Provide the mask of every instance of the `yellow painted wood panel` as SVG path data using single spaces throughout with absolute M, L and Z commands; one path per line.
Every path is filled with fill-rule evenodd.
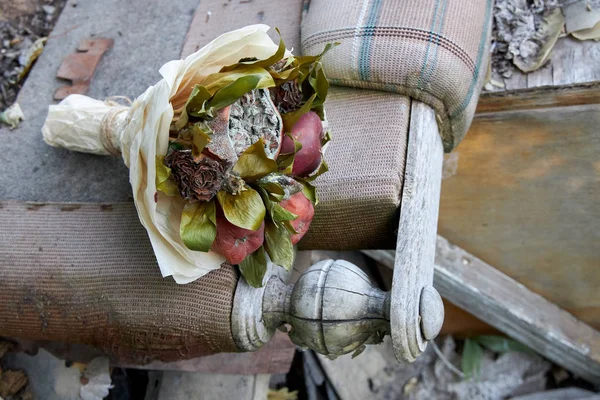
M 479 115 L 475 120 L 466 138 L 452 154 L 447 155 L 440 208 L 439 233 L 455 244 L 468 251 L 594 326 L 600 329 L 600 105 L 592 105 L 531 111 Z

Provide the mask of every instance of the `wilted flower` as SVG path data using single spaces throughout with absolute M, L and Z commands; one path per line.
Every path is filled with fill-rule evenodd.
M 277 105 L 279 112 L 286 113 L 298 109 L 302 103 L 303 95 L 296 80 L 292 80 L 284 83 L 278 87 L 270 90 L 272 100 Z
M 194 160 L 191 150 L 184 150 L 180 151 L 173 151 L 165 157 L 165 165 L 171 169 L 172 175 L 178 186 L 179 192 L 182 198 L 191 202 L 200 201 L 208 201 L 212 199 L 221 188 L 224 180 L 224 169 L 221 163 L 207 156 L 201 157 L 199 161 Z

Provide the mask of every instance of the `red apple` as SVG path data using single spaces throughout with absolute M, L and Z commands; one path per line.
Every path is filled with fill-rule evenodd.
M 291 234 L 291 240 L 292 244 L 297 244 L 302 238 L 308 230 L 314 215 L 314 208 L 312 203 L 302 192 L 298 192 L 286 200 L 282 200 L 279 205 L 294 214 L 298 216 L 295 220 L 290 221 L 297 234 Z
M 232 225 L 223 215 L 217 215 L 217 234 L 212 246 L 212 249 L 225 257 L 228 262 L 235 265 L 239 264 L 244 260 L 246 256 L 254 252 L 263 244 L 264 238 L 264 222 L 257 231 L 249 230 Z
M 318 168 L 321 162 L 322 155 L 321 152 L 321 141 L 323 137 L 323 130 L 322 123 L 318 115 L 315 112 L 311 111 L 300 117 L 296 124 L 292 127 L 291 136 L 302 144 L 301 150 L 295 155 L 292 175 L 301 177 L 308 176 Z M 294 143 L 292 139 L 286 135 L 283 140 L 281 151 L 282 154 L 291 153 L 294 151 Z

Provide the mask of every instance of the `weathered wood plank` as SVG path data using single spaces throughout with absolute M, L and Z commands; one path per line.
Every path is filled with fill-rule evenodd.
M 574 85 L 527 88 L 513 91 L 491 92 L 485 92 L 481 94 L 476 110 L 476 114 L 482 114 L 495 112 L 527 110 L 555 107 L 562 107 L 600 103 L 600 82 L 592 82 Z
M 495 77 L 502 80 L 507 88 L 494 87 L 494 92 L 500 92 L 508 90 L 516 90 L 547 86 L 575 85 L 600 81 L 600 43 L 592 40 L 580 41 L 568 35 L 559 39 L 553 49 L 549 62 L 539 69 L 529 73 L 523 73 L 517 67 L 510 79 Z
M 520 342 L 525 344 L 544 356 L 585 379 L 595 383 L 600 383 L 600 333 L 558 307 L 459 247 L 451 245 L 442 236 L 437 237 L 434 285 L 445 298 Z M 368 252 L 391 268 L 395 265 L 389 261 L 389 251 Z
M 391 312 L 390 319 L 392 342 L 397 360 L 412 361 L 425 350 L 426 342 L 421 331 L 422 321 L 432 316 L 443 314 L 443 307 L 423 310 L 421 306 L 421 295 L 423 288 L 431 285 L 433 277 L 434 248 L 438 216 L 443 156 L 442 142 L 437 130 L 437 125 L 434 111 L 423 103 L 412 101 L 406 164 L 396 250 L 395 263 L 398 267 L 394 272 L 391 297 Z
M 558 307 L 464 250 L 451 244 L 442 237 L 438 237 L 436 252 L 436 273 L 434 279 L 434 284 L 446 299 L 477 316 L 520 342 L 525 344 L 552 361 L 564 367 L 579 376 L 596 384 L 600 383 L 600 333 Z
M 600 103 L 600 42 L 590 41 L 580 41 L 570 37 L 559 38 L 553 50 L 550 61 L 543 67 L 530 73 L 526 74 L 516 69 L 512 77 L 507 80 L 497 76 L 493 78 L 502 81 L 506 87 L 502 88 L 495 87 L 493 91 L 484 91 L 481 95 L 477 109 L 477 113 L 530 109 Z
M 452 154 L 457 164 L 454 174 L 443 180 L 438 232 L 449 240 L 489 263 L 499 270 L 596 328 L 600 328 L 600 275 L 597 270 L 600 265 L 600 138 L 597 131 L 600 124 L 600 105 L 488 115 L 476 118 L 467 137 Z
M 475 335 L 492 334 L 497 334 L 497 330 L 466 311 L 443 299 L 444 311 L 445 316 L 440 335 L 450 335 L 460 337 Z M 376 268 L 381 277 L 383 290 L 389 290 L 391 287 L 395 255 L 395 251 L 367 250 L 361 250 L 364 254 L 376 261 Z

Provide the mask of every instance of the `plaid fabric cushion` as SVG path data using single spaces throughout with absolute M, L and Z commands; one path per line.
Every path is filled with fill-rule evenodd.
M 389 91 L 407 95 L 428 104 L 436 110 L 445 150 L 450 151 L 462 140 L 471 122 L 488 64 L 492 11 L 492 0 L 375 0 L 350 0 L 342 2 L 325 0 L 312 0 L 305 4 L 301 36 L 303 52 L 308 55 L 320 53 L 327 42 L 341 42 L 323 59 L 327 74 L 334 84 Z

